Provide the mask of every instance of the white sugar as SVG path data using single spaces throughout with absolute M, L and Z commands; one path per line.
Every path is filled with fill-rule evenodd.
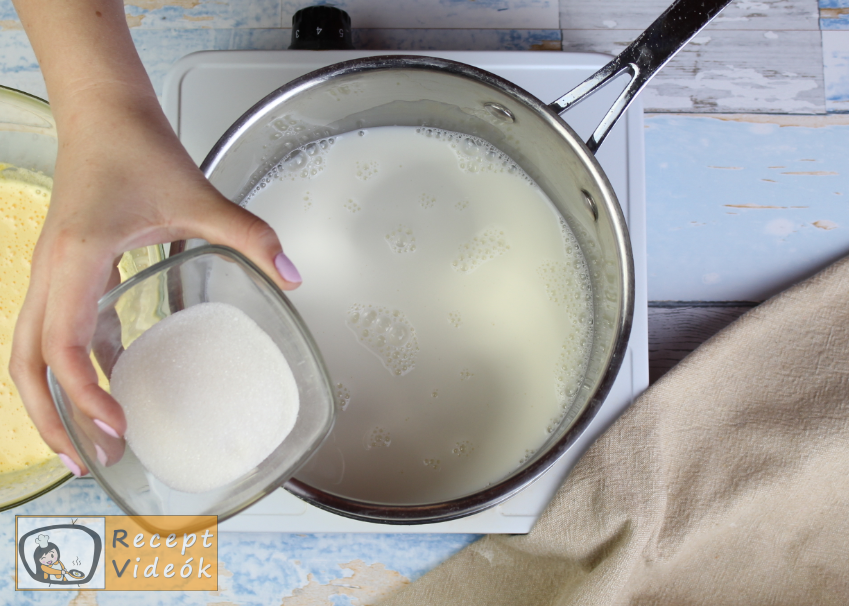
M 127 418 L 126 441 L 144 467 L 166 485 L 180 491 L 195 493 L 216 489 L 246 474 L 269 456 L 293 429 L 299 407 L 298 389 L 292 372 L 282 353 L 269 336 L 240 309 L 225 303 L 203 303 L 169 316 L 144 333 L 121 355 L 113 370 L 111 381 L 111 393 L 121 405 Z

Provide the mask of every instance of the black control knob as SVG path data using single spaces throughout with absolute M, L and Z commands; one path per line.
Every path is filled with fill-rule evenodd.
M 291 43 L 289 49 L 296 50 L 349 50 L 353 49 L 351 29 L 351 19 L 346 12 L 336 7 L 322 5 L 308 7 L 298 11 L 293 15 L 292 26 L 293 30 Z

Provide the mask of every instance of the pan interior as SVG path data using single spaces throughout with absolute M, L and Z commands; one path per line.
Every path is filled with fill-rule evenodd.
M 447 62 L 431 65 L 419 57 L 414 65 L 407 61 L 389 69 L 384 65 L 362 65 L 329 69 L 288 85 L 259 104 L 231 129 L 203 164 L 212 183 L 229 198 L 240 204 L 275 166 L 308 143 L 360 130 L 386 126 L 406 126 L 439 129 L 481 137 L 508 155 L 540 186 L 574 234 L 586 261 L 593 294 L 592 346 L 584 379 L 570 408 L 547 440 L 529 460 L 495 485 L 444 503 L 387 503 L 333 493 L 295 481 L 295 493 L 341 513 L 369 518 L 417 517 L 409 511 L 420 505 L 428 510 L 418 517 L 423 521 L 463 515 L 499 502 L 538 476 L 567 448 L 591 418 L 613 380 L 627 336 L 630 315 L 632 271 L 624 223 L 611 187 L 592 156 L 587 153 L 571 130 L 529 94 L 489 74 Z

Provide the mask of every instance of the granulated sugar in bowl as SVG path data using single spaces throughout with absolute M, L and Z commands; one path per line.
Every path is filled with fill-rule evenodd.
M 215 489 L 246 474 L 269 456 L 293 429 L 299 406 L 299 396 L 293 373 L 282 353 L 269 336 L 239 308 L 225 303 L 201 303 L 167 317 L 137 338 L 115 364 L 111 379 L 112 394 L 121 405 L 128 420 L 127 442 L 146 469 L 171 489 L 197 493 Z M 182 347 L 181 356 L 161 355 L 165 351 L 178 351 Z
M 104 386 L 123 407 L 129 425 L 124 439 L 108 435 L 77 409 L 50 371 L 50 387 L 65 426 L 84 462 L 106 491 L 129 515 L 217 515 L 220 521 L 234 515 L 284 483 L 305 462 L 331 429 L 336 409 L 331 384 L 321 356 L 303 322 L 276 285 L 241 254 L 225 247 L 205 246 L 170 258 L 136 275 L 100 299 L 97 330 L 91 345 L 92 359 Z

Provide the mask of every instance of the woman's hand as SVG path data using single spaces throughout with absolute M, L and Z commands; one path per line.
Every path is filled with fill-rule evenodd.
M 71 399 L 104 432 L 118 438 L 126 429 L 126 420 L 118 403 L 100 387 L 87 350 L 94 332 L 98 298 L 118 282 L 115 262 L 125 250 L 192 237 L 197 237 L 240 250 L 285 289 L 295 288 L 302 278 L 283 253 L 275 233 L 265 222 L 221 196 L 200 172 L 177 139 L 153 95 L 126 94 L 123 88 L 104 84 L 76 90 L 74 100 L 75 111 L 67 112 L 60 127 L 60 145 L 50 209 L 34 254 L 30 286 L 16 326 L 10 369 L 28 412 L 45 441 L 77 476 L 87 471 L 66 434 L 48 391 L 45 368 L 48 364 Z M 99 445 L 97 455 L 103 460 L 115 460 Z
M 195 236 L 240 250 L 286 290 L 298 286 L 301 277 L 283 253 L 274 231 L 261 220 L 220 196 L 194 165 L 165 118 L 127 28 L 123 0 L 14 0 L 15 7 L 34 49 L 46 83 L 59 136 L 59 148 L 49 212 L 33 257 L 30 286 L 16 327 L 9 369 L 33 422 L 45 441 L 77 476 L 87 472 L 65 432 L 52 401 L 45 379 L 48 364 L 69 396 L 104 434 L 96 456 L 114 462 L 114 446 L 127 427 L 119 404 L 100 388 L 87 350 L 95 328 L 98 298 L 117 281 L 116 261 L 124 250 Z

